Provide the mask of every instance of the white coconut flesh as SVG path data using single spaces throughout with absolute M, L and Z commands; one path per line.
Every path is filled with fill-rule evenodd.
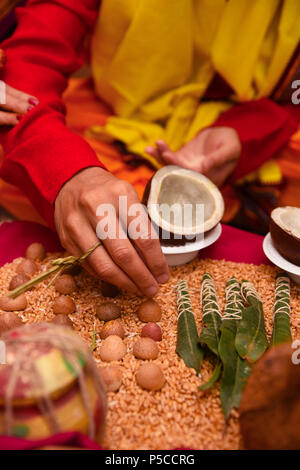
M 288 207 L 280 207 L 273 210 L 271 216 L 274 222 L 283 230 L 287 233 L 300 240 L 300 208 L 286 206 Z
M 175 166 L 166 166 L 157 172 L 152 180 L 147 206 L 150 217 L 153 222 L 164 230 L 175 234 L 188 235 L 195 235 L 203 233 L 215 227 L 222 217 L 224 212 L 224 203 L 222 195 L 216 186 L 205 176 L 190 170 L 185 169 Z M 187 204 L 189 207 L 186 212 Z

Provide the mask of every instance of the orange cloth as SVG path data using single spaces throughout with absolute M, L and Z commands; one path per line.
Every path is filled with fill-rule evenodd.
M 123 154 L 108 142 L 101 142 L 86 134 L 86 129 L 96 124 L 103 125 L 112 113 L 108 107 L 95 96 L 91 80 L 74 78 L 70 80 L 68 88 L 65 93 L 64 98 L 67 108 L 67 115 L 66 120 L 69 128 L 86 139 L 96 152 L 99 158 L 109 171 L 119 178 L 129 181 L 135 188 L 141 199 L 146 184 L 153 174 L 154 170 L 147 166 L 141 159 L 136 166 L 135 157 Z M 277 157 L 277 161 L 286 180 L 286 184 L 281 191 L 279 205 L 295 205 L 299 206 L 300 196 L 300 125 L 298 130 L 291 139 L 289 144 Z M 23 193 L 18 189 L 0 180 L 0 204 L 18 219 L 34 221 L 45 224 Z M 234 209 L 239 203 L 230 188 L 226 188 L 223 193 L 228 208 Z M 232 215 L 232 209 L 226 212 L 228 222 Z

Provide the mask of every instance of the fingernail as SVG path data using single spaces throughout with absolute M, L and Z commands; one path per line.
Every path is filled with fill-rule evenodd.
M 29 104 L 30 104 L 34 106 L 35 106 L 39 103 L 37 99 L 33 98 L 29 98 L 28 100 Z
M 27 108 L 27 112 L 33 109 L 34 107 L 35 106 L 30 106 Z
M 148 297 L 152 297 L 156 294 L 158 290 L 157 287 L 153 286 L 147 289 L 146 290 L 145 292 Z
M 156 279 L 159 284 L 163 284 L 167 282 L 169 279 L 169 275 L 167 274 L 163 274 L 158 277 Z

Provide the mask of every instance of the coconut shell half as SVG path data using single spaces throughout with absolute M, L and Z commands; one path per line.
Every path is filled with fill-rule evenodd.
M 147 207 L 148 213 L 152 223 L 158 231 L 162 244 L 167 245 L 178 244 L 184 244 L 188 241 L 193 241 L 197 236 L 205 233 L 213 229 L 220 221 L 224 212 L 224 200 L 218 188 L 206 177 L 199 173 L 176 166 L 166 166 L 156 172 L 146 187 L 143 198 L 143 202 Z M 198 216 L 201 211 L 197 205 L 203 205 L 203 220 Z M 165 213 L 161 210 L 163 207 L 174 208 L 169 213 L 168 208 Z M 189 206 L 190 213 L 182 210 Z
M 286 206 L 288 207 L 279 207 L 273 210 L 271 214 L 270 227 L 270 231 L 273 243 L 275 247 L 282 256 L 289 261 L 298 266 L 300 266 L 300 208 Z

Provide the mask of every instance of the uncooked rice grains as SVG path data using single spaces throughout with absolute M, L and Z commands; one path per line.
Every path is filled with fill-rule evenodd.
M 159 345 L 159 356 L 153 361 L 160 365 L 165 376 L 166 382 L 162 389 L 155 392 L 145 390 L 138 386 L 135 379 L 135 373 L 143 361 L 134 357 L 132 349 L 144 325 L 138 318 L 136 311 L 142 300 L 129 294 L 118 295 L 113 301 L 122 308 L 121 320 L 126 331 L 124 342 L 128 351 L 122 360 L 110 362 L 110 366 L 118 365 L 123 373 L 122 384 L 118 392 L 108 392 L 108 413 L 105 439 L 103 445 L 110 449 L 168 449 L 184 447 L 195 449 L 238 449 L 242 447 L 238 421 L 238 412 L 234 411 L 226 427 L 220 404 L 219 384 L 215 384 L 211 390 L 205 393 L 198 390 L 199 386 L 207 380 L 212 372 L 214 363 L 206 359 L 201 369 L 202 377 L 197 377 L 195 371 L 186 367 L 175 351 L 177 322 L 176 283 L 181 279 L 187 280 L 198 328 L 201 328 L 200 285 L 204 272 L 210 272 L 215 281 L 221 308 L 224 307 L 225 282 L 233 275 L 239 280 L 248 279 L 253 282 L 263 301 L 266 326 L 269 338 L 271 334 L 275 283 L 275 276 L 278 271 L 275 267 L 262 265 L 258 266 L 209 259 L 195 261 L 187 265 L 173 268 L 169 282 L 161 287 L 156 299 L 162 310 L 162 318 L 158 323 L 164 335 Z M 100 358 L 99 354 L 101 343 L 100 332 L 104 324 L 96 315 L 95 306 L 98 302 L 112 300 L 101 296 L 100 281 L 83 272 L 76 277 L 77 289 L 71 295 L 76 305 L 76 311 L 69 315 L 75 331 L 92 345 L 94 327 L 96 332 L 96 342 L 93 354 L 100 367 L 107 366 Z M 24 322 L 50 321 L 55 317 L 52 308 L 53 301 L 58 295 L 54 286 L 47 288 L 48 280 L 26 293 L 27 307 L 23 312 L 16 312 Z M 291 319 L 293 338 L 300 338 L 300 287 L 292 284 L 291 293 Z M 0 269 L 0 296 L 5 293 L 20 261 L 18 258 Z M 47 257 L 42 264 L 42 269 L 49 268 L 54 255 Z

